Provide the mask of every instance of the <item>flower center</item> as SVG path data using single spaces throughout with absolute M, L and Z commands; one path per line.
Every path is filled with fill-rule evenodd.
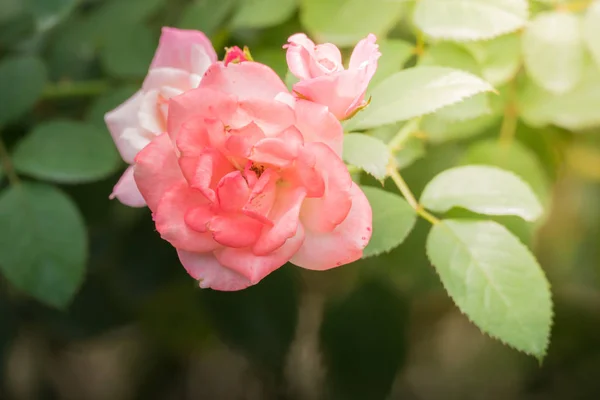
M 256 173 L 258 179 L 259 178 L 260 178 L 265 169 L 264 165 L 252 163 L 251 167 L 250 165 L 250 170 Z

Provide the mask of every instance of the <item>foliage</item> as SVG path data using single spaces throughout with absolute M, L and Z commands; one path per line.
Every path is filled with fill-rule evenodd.
M 582 356 L 580 368 L 598 367 L 598 347 L 597 314 L 598 298 L 600 165 L 600 1 L 452 0 L 387 1 L 371 0 L 3 0 L 0 7 L 0 270 L 4 285 L 0 289 L 0 357 L 29 320 L 46 327 L 41 334 L 64 342 L 104 333 L 127 324 L 139 324 L 159 349 L 164 345 L 177 355 L 207 348 L 215 337 L 245 356 L 265 388 L 265 398 L 282 398 L 286 364 L 294 353 L 295 335 L 307 334 L 320 344 L 329 393 L 336 398 L 389 398 L 397 372 L 404 367 L 406 350 L 422 355 L 408 327 L 434 344 L 446 340 L 427 336 L 449 331 L 440 321 L 452 313 L 449 302 L 485 334 L 540 360 L 549 355 L 543 370 L 520 372 L 525 361 L 485 340 L 487 364 L 507 362 L 507 370 L 537 379 L 540 393 L 519 393 L 520 398 L 582 398 L 598 389 L 597 382 L 575 385 L 579 393 L 553 391 L 570 351 Z M 123 167 L 103 122 L 103 114 L 120 104 L 139 88 L 157 44 L 160 27 L 168 25 L 205 31 L 221 57 L 225 46 L 248 45 L 257 61 L 268 63 L 290 84 L 282 46 L 290 34 L 305 30 L 316 42 L 330 41 L 347 51 L 369 32 L 377 34 L 382 56 L 368 92 L 370 105 L 345 122 L 344 159 L 373 207 L 373 236 L 361 260 L 337 270 L 318 273 L 284 267 L 257 286 L 236 294 L 199 292 L 147 221 L 148 211 L 129 209 L 107 199 Z M 493 379 L 497 375 L 448 345 L 446 359 L 464 360 L 448 368 Z M 320 297 L 321 326 L 302 334 L 304 302 L 306 295 Z M 414 377 L 424 365 L 416 365 L 398 386 L 417 390 L 422 398 L 441 398 Z M 190 335 L 169 333 L 163 325 L 172 324 Z M 188 322 L 177 326 L 170 308 Z M 424 382 L 434 380 L 435 365 Z M 580 382 L 573 372 L 566 382 Z M 12 317 L 26 308 L 26 317 Z

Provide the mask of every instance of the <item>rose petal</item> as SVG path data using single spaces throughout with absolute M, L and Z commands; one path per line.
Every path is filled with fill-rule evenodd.
M 109 197 L 111 199 L 117 198 L 122 203 L 131 207 L 143 207 L 147 204 L 138 189 L 133 176 L 133 167 L 128 167 L 123 174 L 113 189 L 113 191 Z
M 241 211 L 242 207 L 247 203 L 250 194 L 250 190 L 246 181 L 240 171 L 233 171 L 222 177 L 216 188 L 216 192 L 220 207 L 223 211 L 228 212 Z
M 223 266 L 230 268 L 249 279 L 252 284 L 256 284 L 270 273 L 285 264 L 300 247 L 304 239 L 304 231 L 302 225 L 299 224 L 295 236 L 287 240 L 284 245 L 273 252 L 263 256 L 258 256 L 253 253 L 250 248 L 243 248 L 239 249 L 223 247 L 214 252 L 217 259 Z
M 179 164 L 186 179 L 192 188 L 197 189 L 211 202 L 216 203 L 217 201 L 215 190 L 221 178 L 235 169 L 226 157 L 222 155 L 219 151 L 213 148 L 205 148 L 198 156 L 182 156 L 179 160 Z
M 298 251 L 292 257 L 290 261 L 294 264 L 307 269 L 318 270 L 325 270 L 355 261 L 362 257 L 363 250 L 370 240 L 372 229 L 372 211 L 369 203 L 365 195 L 356 184 L 352 183 L 350 194 L 352 206 L 345 220 L 341 223 L 331 232 L 322 233 L 306 230 L 304 243 Z
M 158 47 L 151 64 L 150 68 L 171 67 L 202 74 L 209 64 L 217 60 L 217 56 L 210 41 L 202 32 L 194 30 L 184 30 L 173 28 L 163 27 Z M 200 56 L 205 54 L 205 58 L 199 63 Z
M 326 106 L 302 99 L 298 99 L 295 104 L 296 126 L 303 136 L 305 143 L 316 142 L 322 142 L 329 146 L 337 155 L 341 157 L 343 144 L 343 128 L 338 120 L 329 110 Z
M 140 192 L 151 210 L 155 211 L 161 198 L 166 190 L 170 187 L 178 183 L 185 181 L 178 164 L 175 150 L 169 137 L 165 132 L 157 137 L 141 151 L 138 154 L 135 159 L 134 174 L 135 181 Z
M 105 114 L 104 119 L 115 143 L 121 155 L 125 159 L 129 159 L 128 163 L 131 163 L 131 155 L 129 147 L 124 148 L 123 146 L 128 146 L 128 143 L 123 143 L 120 139 L 126 129 L 131 128 L 136 128 L 138 125 L 138 116 L 137 114 L 143 99 L 143 91 L 139 91 L 119 106 L 111 111 Z
M 199 281 L 200 288 L 211 288 L 215 290 L 226 291 L 235 291 L 244 289 L 251 285 L 250 281 L 245 277 L 228 268 L 221 265 L 212 253 L 196 253 L 179 250 L 177 252 L 182 264 L 190 276 Z
M 212 232 L 214 240 L 226 247 L 241 248 L 253 245 L 260 235 L 263 224 L 257 220 L 243 214 L 237 214 L 228 214 L 215 216 L 208 224 L 208 228 Z
M 169 242 L 177 249 L 182 250 L 196 252 L 204 252 L 211 251 L 219 247 L 219 244 L 214 241 L 210 233 L 202 233 L 191 228 L 186 222 L 186 215 L 188 211 L 199 207 L 208 206 L 208 202 L 204 196 L 188 187 L 187 183 L 183 182 L 175 185 L 168 189 L 162 197 L 157 209 L 153 214 L 157 230 L 161 235 L 161 237 Z

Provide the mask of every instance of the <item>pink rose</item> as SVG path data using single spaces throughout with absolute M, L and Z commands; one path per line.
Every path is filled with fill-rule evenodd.
M 339 122 L 324 106 L 290 96 L 284 84 L 271 68 L 259 63 L 247 61 L 240 63 L 215 63 L 209 68 L 198 88 L 170 99 L 167 132 L 157 137 L 137 155 L 134 174 L 136 182 L 153 215 L 157 231 L 176 248 L 180 259 L 189 274 L 200 282 L 201 287 L 219 290 L 239 290 L 254 284 L 288 261 L 307 269 L 324 270 L 354 261 L 360 257 L 371 236 L 371 208 L 364 194 L 352 180 L 340 157 L 343 131 Z
M 299 33 L 291 36 L 288 40 L 289 44 L 284 46 L 287 50 L 287 61 L 289 69 L 300 81 L 293 86 L 293 90 L 301 97 L 326 106 L 340 120 L 348 118 L 366 105 L 364 98 L 368 85 L 377 68 L 377 61 L 381 54 L 378 50 L 375 35 L 370 34 L 356 45 L 351 56 L 348 69 L 344 69 L 339 49 L 331 43 L 316 45 L 304 34 Z
M 105 115 L 105 120 L 121 156 L 128 164 L 132 164 L 137 153 L 152 141 L 151 140 L 165 131 L 168 105 L 168 99 L 198 86 L 203 75 L 210 65 L 216 61 L 217 57 L 209 39 L 202 33 L 197 31 L 163 28 L 159 44 L 148 73 L 141 89 L 123 104 Z M 111 198 L 117 197 L 124 204 L 135 207 L 145 206 L 145 202 L 138 190 L 133 177 L 133 170 L 129 167 L 114 188 Z

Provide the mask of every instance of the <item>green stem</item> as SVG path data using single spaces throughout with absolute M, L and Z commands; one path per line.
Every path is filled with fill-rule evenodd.
M 388 144 L 388 147 L 392 153 L 400 150 L 407 140 L 418 130 L 421 119 L 420 117 L 411 120 L 404 124 L 397 134 L 394 136 Z
M 43 97 L 49 99 L 75 97 L 95 96 L 103 93 L 110 89 L 111 86 L 108 81 L 100 80 L 94 81 L 81 81 L 79 82 L 75 81 L 63 82 L 47 85 L 44 90 Z
M 20 184 L 20 180 L 14 169 L 9 153 L 2 138 L 0 136 L 0 160 L 5 173 L 11 185 L 16 185 Z
M 431 214 L 427 211 L 419 204 L 414 195 L 401 175 L 397 167 L 393 161 L 389 169 L 389 174 L 392 179 L 410 206 L 414 209 L 417 214 L 434 225 L 440 222 L 438 218 Z

